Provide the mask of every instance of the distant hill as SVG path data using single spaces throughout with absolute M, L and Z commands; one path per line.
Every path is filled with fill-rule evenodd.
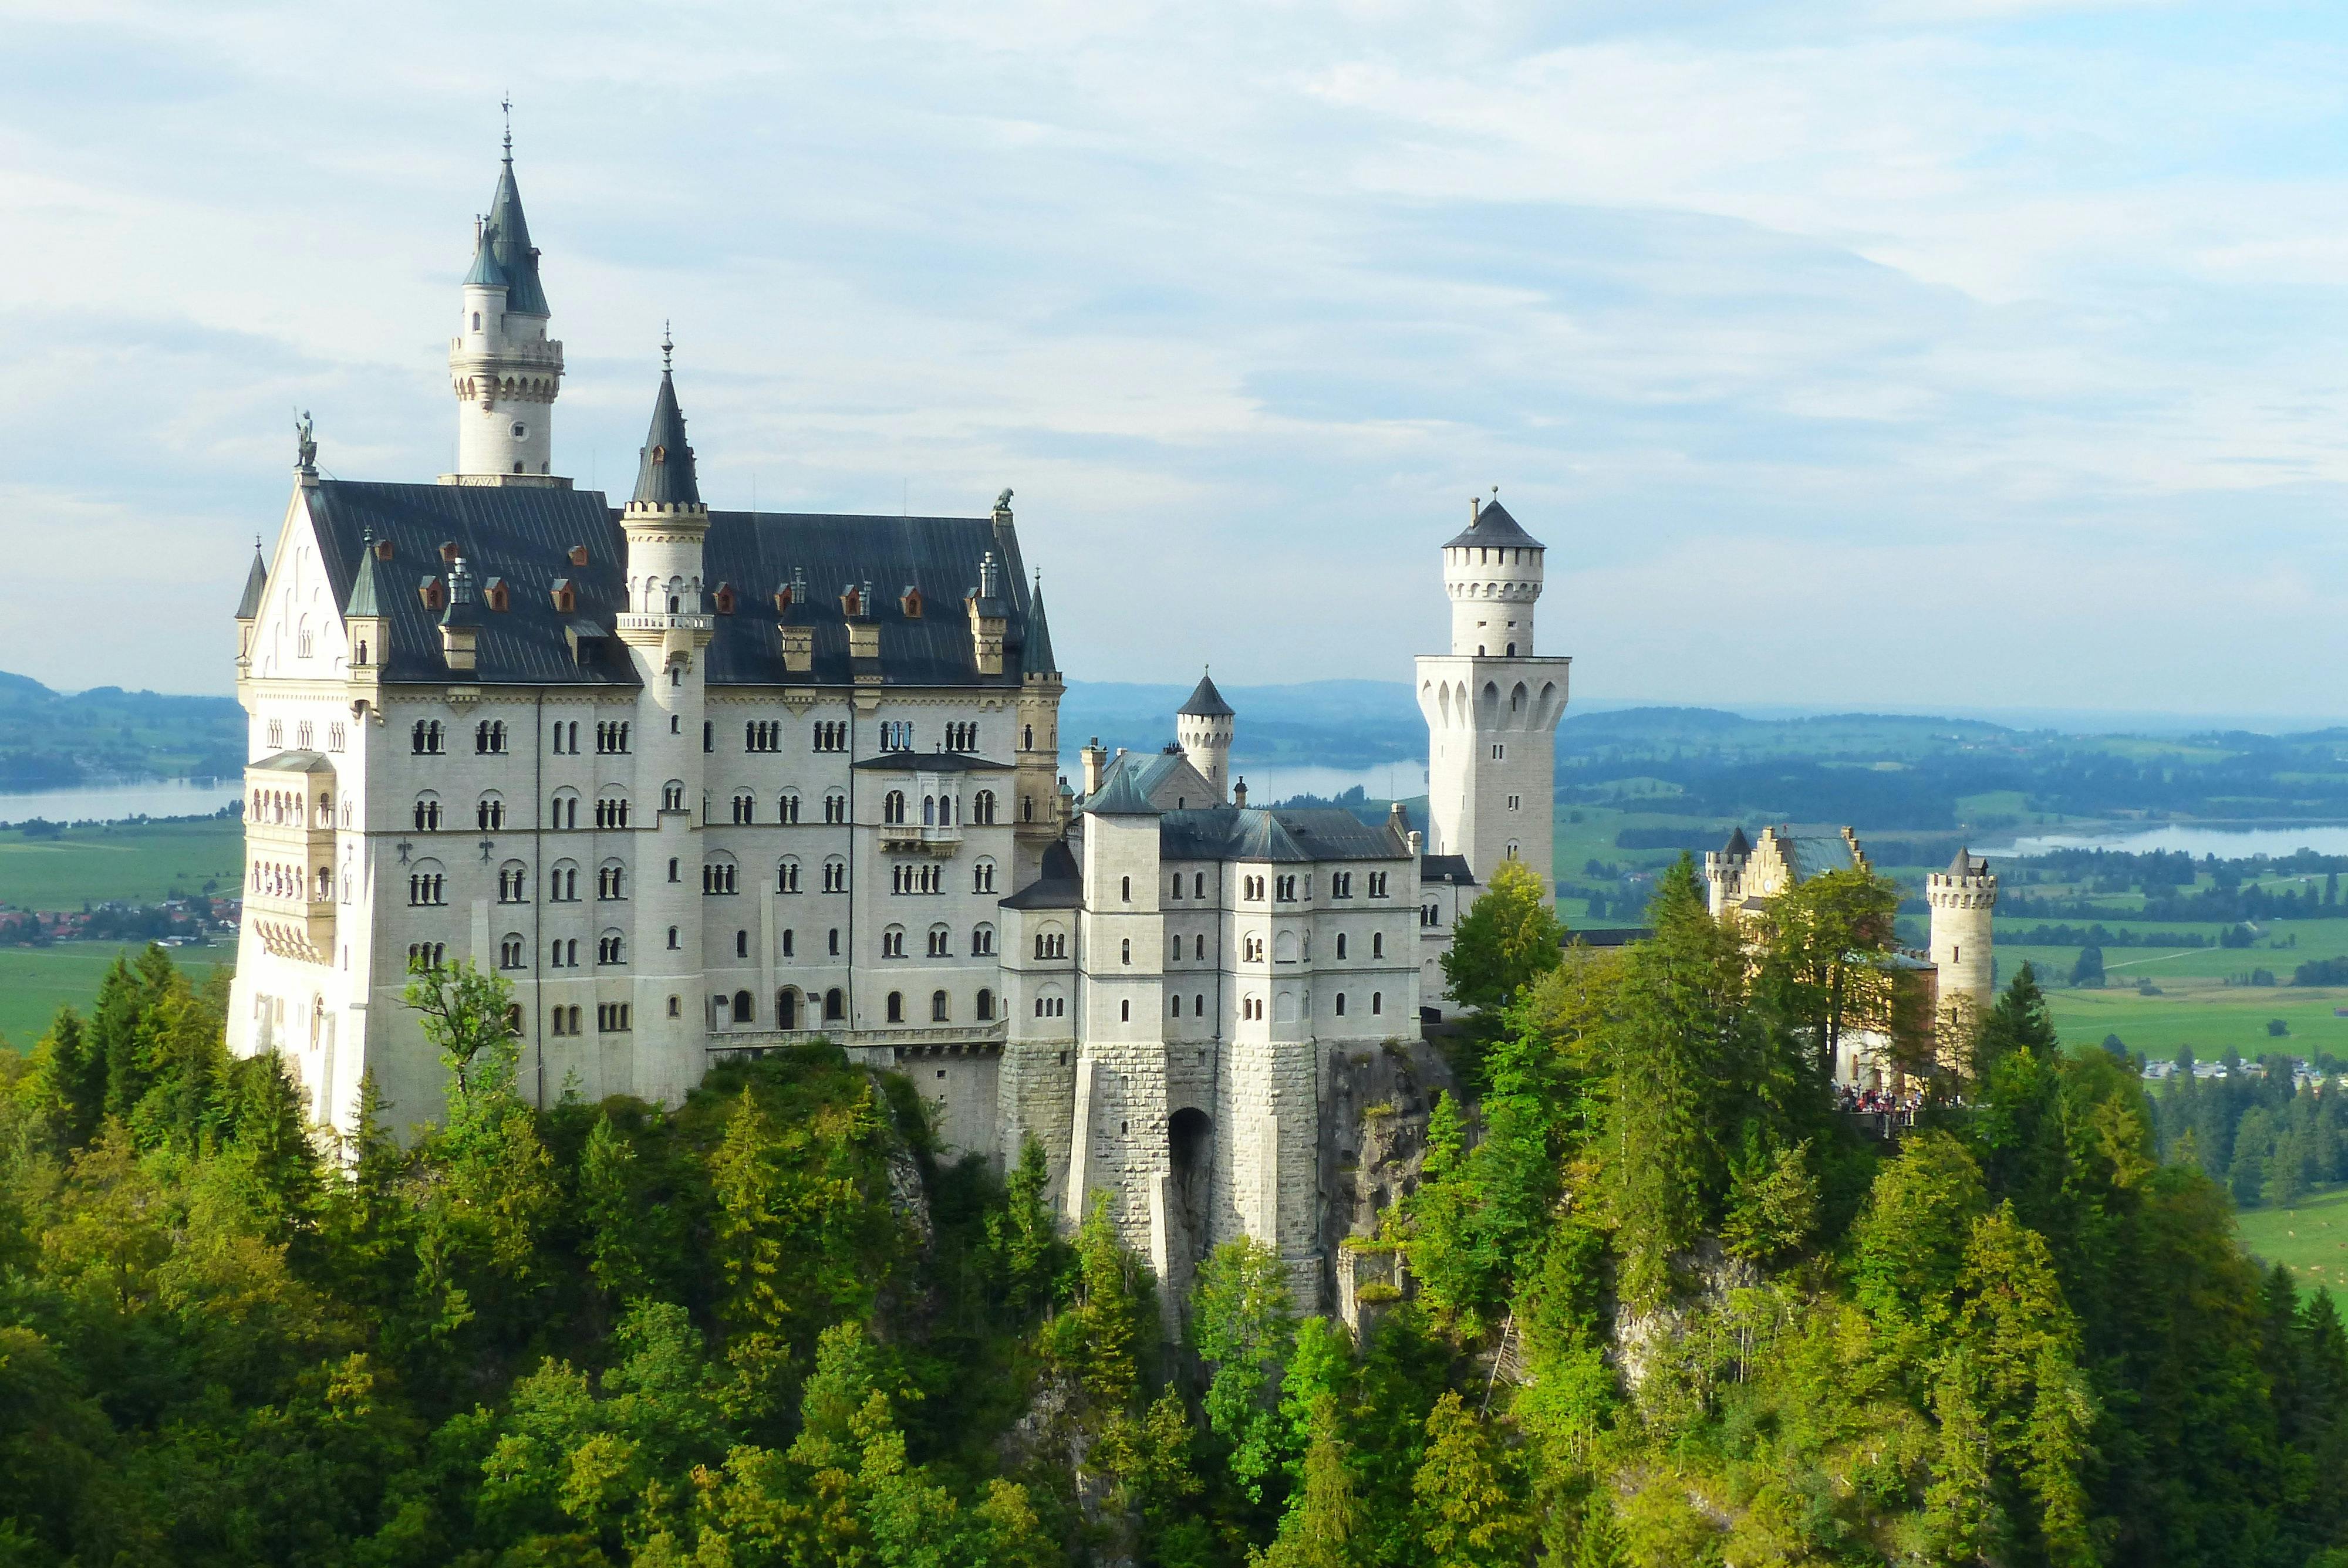
M 239 774 L 244 761 L 244 715 L 233 699 L 125 691 L 112 686 L 64 694 L 24 676 L 0 671 L 0 790 L 61 788 L 106 781 Z

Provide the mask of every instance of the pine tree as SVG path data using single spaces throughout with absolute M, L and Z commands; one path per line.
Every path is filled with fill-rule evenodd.
M 1593 1491 L 1585 1507 L 1571 1561 L 1571 1568 L 1627 1568 L 1627 1556 L 1621 1526 L 1610 1496 L 1602 1491 Z
M 1280 1471 L 1282 1457 L 1275 1382 L 1294 1342 L 1295 1323 L 1290 1283 L 1277 1250 L 1265 1243 L 1244 1237 L 1218 1245 L 1200 1269 L 1190 1321 L 1195 1349 L 1211 1371 L 1203 1403 L 1210 1429 L 1228 1448 L 1231 1476 L 1251 1501 L 1262 1502 L 1265 1482 Z
M 1467 1409 L 1459 1393 L 1447 1390 L 1438 1398 L 1426 1423 L 1426 1450 L 1413 1482 L 1420 1537 L 1428 1553 L 1427 1568 L 1498 1568 L 1521 1563 L 1531 1547 L 1530 1520 L 1514 1491 L 1507 1455 L 1478 1416 Z
M 1301 1484 L 1281 1522 L 1279 1532 L 1264 1561 L 1267 1568 L 1354 1568 L 1359 1562 L 1366 1515 L 1354 1482 L 1334 1400 L 1324 1394 L 1315 1400 L 1310 1424 L 1311 1437 L 1303 1456 Z

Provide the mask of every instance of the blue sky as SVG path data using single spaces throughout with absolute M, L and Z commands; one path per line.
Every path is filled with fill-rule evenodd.
M 1237 685 L 1350 676 L 1397 679 L 1444 635 L 1435 548 L 1491 486 L 1551 550 L 1541 634 L 1590 698 L 1916 708 L 2044 707 L 2348 715 L 2343 543 L 2348 43 L 2337 7 L 2032 4 L 1151 5 L 247 7 L 71 3 L 0 5 L 0 532 L 11 561 L 0 665 L 53 683 L 223 692 L 249 541 L 283 515 L 295 405 L 314 411 L 324 466 L 344 477 L 428 479 L 448 466 L 456 424 L 445 359 L 472 225 L 495 180 L 499 94 L 513 93 L 518 169 L 570 373 L 555 419 L 558 464 L 586 484 L 623 485 L 644 430 L 667 317 L 705 487 L 721 506 L 975 513 L 1009 484 L 1072 675 L 1178 682 L 1204 660 Z

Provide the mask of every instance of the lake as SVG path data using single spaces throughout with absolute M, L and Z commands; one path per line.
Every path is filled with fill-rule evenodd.
M 0 826 L 38 818 L 58 823 L 119 821 L 137 816 L 190 816 L 208 815 L 239 799 L 242 790 L 240 779 L 172 779 L 82 786 L 69 789 L 0 794 Z
M 2348 854 L 2348 824 L 2324 823 L 2291 826 L 2252 825 L 2231 826 L 2204 824 L 2172 824 L 2157 827 L 2120 829 L 2105 833 L 2062 833 L 2020 837 L 2008 846 L 1980 846 L 1984 853 L 2021 859 L 2061 849 L 2106 849 L 2136 853 L 2182 851 L 2196 857 L 2213 855 L 2223 860 L 2264 855 L 2281 858 L 2303 848 L 2328 855 Z

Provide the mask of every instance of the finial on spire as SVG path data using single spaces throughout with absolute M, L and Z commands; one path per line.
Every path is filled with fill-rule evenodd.
M 664 336 L 661 347 L 664 356 L 664 371 L 665 374 L 673 369 L 673 343 L 669 322 L 664 318 Z
M 510 163 L 512 141 L 510 124 L 511 98 L 509 91 L 501 98 L 500 108 L 505 118 L 503 143 L 505 161 Z

